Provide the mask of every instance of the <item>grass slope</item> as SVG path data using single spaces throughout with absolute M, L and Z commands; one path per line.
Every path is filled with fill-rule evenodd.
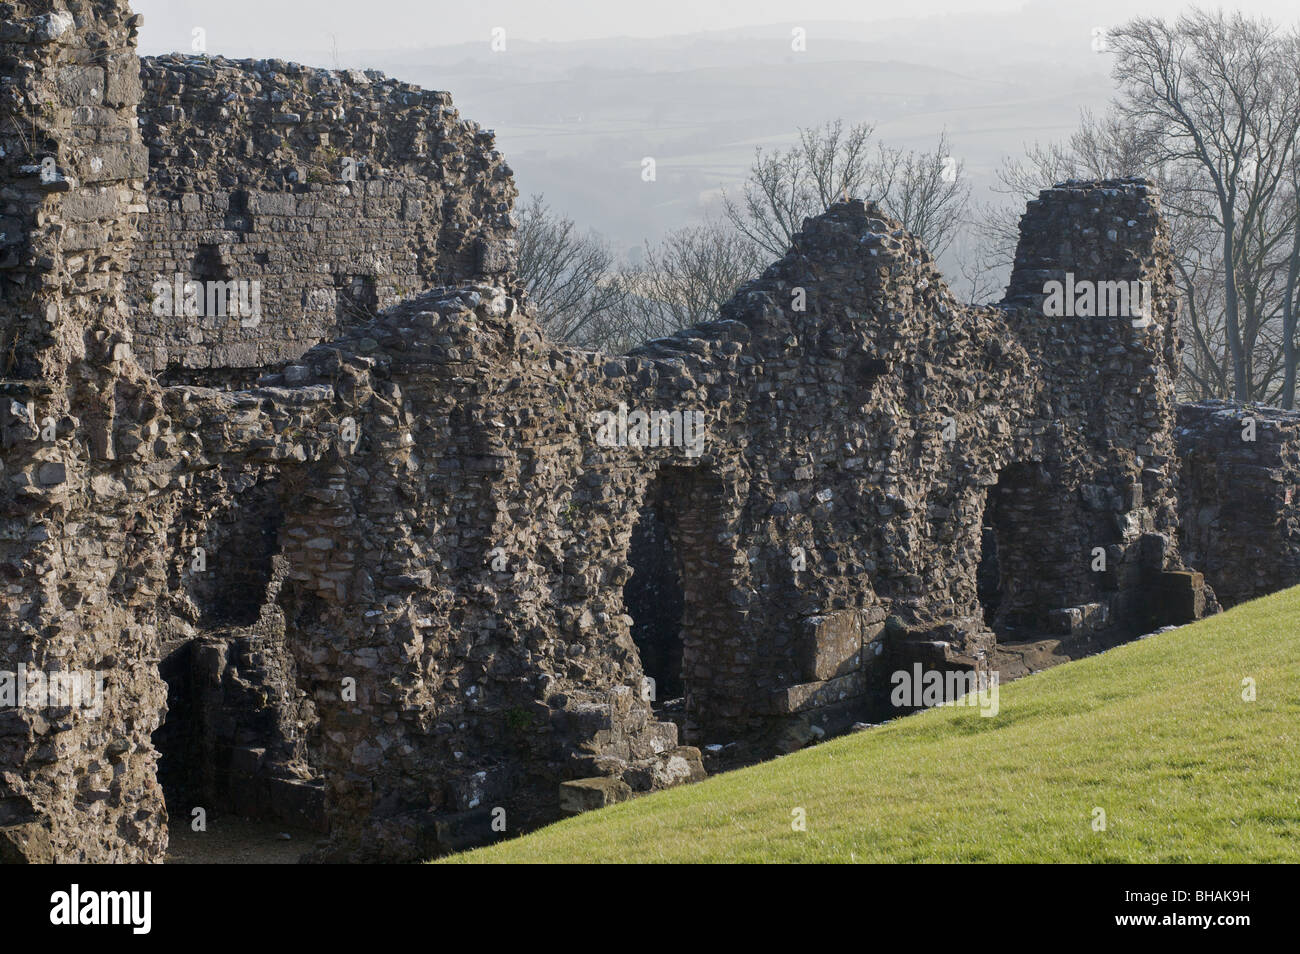
M 1000 713 L 982 718 L 977 707 L 934 709 L 746 769 L 565 820 L 523 837 L 447 859 L 466 862 L 1300 862 L 1300 587 L 1242 605 L 1224 614 L 1000 687 Z M 806 832 L 791 830 L 796 807 L 806 810 Z M 1255 680 L 1257 700 L 1243 701 L 1243 678 Z M 1096 807 L 1106 810 L 1106 830 L 1092 830 Z

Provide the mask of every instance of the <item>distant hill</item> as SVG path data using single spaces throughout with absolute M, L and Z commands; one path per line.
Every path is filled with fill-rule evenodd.
M 880 138 L 894 146 L 927 148 L 945 127 L 981 199 L 1003 154 L 1019 154 L 1025 141 L 1059 139 L 1075 127 L 1081 107 L 1102 107 L 1109 97 L 1108 58 L 1091 51 L 1089 19 L 1080 13 L 1070 23 L 1052 11 L 1034 14 L 952 16 L 872 24 L 807 23 L 807 52 L 790 50 L 790 23 L 649 39 L 631 37 L 547 43 L 508 39 L 506 52 L 493 53 L 486 42 L 412 49 L 341 52 L 340 65 L 371 67 L 424 86 L 450 90 L 461 113 L 495 130 L 524 195 L 541 191 L 558 210 L 606 235 L 623 251 L 674 227 L 700 221 L 722 188 L 739 184 L 758 146 L 782 146 L 792 140 L 797 128 L 839 118 L 876 123 Z M 657 159 L 657 182 L 642 183 L 639 164 L 646 155 Z M 332 54 L 314 53 L 326 66 Z
M 944 128 L 981 201 L 994 198 L 988 189 L 1002 155 L 1019 155 L 1026 141 L 1059 139 L 1075 128 L 1081 107 L 1102 107 L 1110 96 L 1109 59 L 1090 48 L 1097 11 L 1065 9 L 1058 3 L 1036 2 L 1017 12 L 898 18 L 872 22 L 790 22 L 659 37 L 625 37 L 542 43 L 507 34 L 505 52 L 492 52 L 487 34 L 479 42 L 439 45 L 437 32 L 413 25 L 392 37 L 401 48 L 351 48 L 347 33 L 327 18 L 308 33 L 318 45 L 334 29 L 339 48 L 295 48 L 294 42 L 275 44 L 275 56 L 312 65 L 378 69 L 399 79 L 450 92 L 462 114 L 495 131 L 523 194 L 544 193 L 555 209 L 604 234 L 624 254 L 676 227 L 698 222 L 716 205 L 721 188 L 733 188 L 743 179 L 757 146 L 778 147 L 791 142 L 798 128 L 836 119 L 876 123 L 879 137 L 892 146 L 929 149 Z M 266 55 L 267 39 L 217 30 L 210 37 L 213 52 Z M 189 44 L 188 27 L 162 26 L 152 35 L 147 17 L 141 50 L 150 54 Z M 657 161 L 657 182 L 641 181 L 641 160 L 648 155 Z M 791 50 L 791 31 L 796 25 L 806 31 L 806 51 Z M 257 47 L 228 49 L 231 41 Z

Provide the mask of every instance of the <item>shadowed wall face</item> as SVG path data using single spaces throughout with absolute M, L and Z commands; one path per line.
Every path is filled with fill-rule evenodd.
M 1177 437 L 1181 464 L 1179 490 L 1181 545 L 1190 563 L 1202 570 L 1223 605 L 1230 606 L 1300 583 L 1300 463 L 1300 412 L 1220 401 L 1179 405 Z

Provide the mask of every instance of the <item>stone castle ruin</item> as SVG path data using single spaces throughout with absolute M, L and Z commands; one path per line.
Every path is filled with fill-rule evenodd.
M 59 675 L 94 674 L 100 700 L 0 701 L 0 858 L 30 861 L 158 861 L 194 806 L 317 829 L 316 861 L 425 858 L 793 748 L 888 711 L 889 673 L 905 668 L 1019 675 L 1044 653 L 1067 659 L 1210 611 L 1300 580 L 1294 483 L 1300 422 L 1283 412 L 1258 413 L 1258 441 L 1233 440 L 1249 408 L 1174 405 L 1176 295 L 1157 189 L 1143 180 L 1059 184 L 1028 205 L 1007 298 L 994 308 L 959 304 L 918 242 L 874 206 L 849 200 L 808 221 L 787 254 L 737 293 L 714 321 L 612 356 L 547 341 L 513 275 L 512 174 L 487 132 L 457 115 L 448 96 L 367 74 L 206 57 L 136 58 L 137 17 L 119 0 L 26 0 L 1 4 L 0 169 L 2 604 L 0 671 L 51 686 Z M 1146 299 L 1141 316 L 1049 316 L 1044 284 L 1139 283 Z

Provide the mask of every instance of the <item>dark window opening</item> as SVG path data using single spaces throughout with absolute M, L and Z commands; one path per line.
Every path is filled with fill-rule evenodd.
M 265 481 L 236 494 L 230 508 L 211 519 L 202 538 L 204 570 L 195 571 L 191 552 L 188 577 L 191 596 L 200 611 L 200 625 L 206 628 L 251 625 L 258 621 L 271 581 L 274 556 L 278 548 L 278 532 L 283 519 L 275 481 Z
M 694 745 L 709 739 L 734 737 L 736 726 L 728 721 L 737 709 L 737 699 L 752 697 L 755 661 L 748 657 L 728 663 L 718 649 L 722 637 L 737 630 L 735 605 L 729 597 L 733 554 L 721 524 L 727 507 L 722 482 L 701 467 L 662 465 L 643 498 L 629 546 L 628 565 L 633 574 L 624 582 L 624 601 L 644 673 L 655 681 L 654 717 L 678 724 L 680 741 Z
M 173 821 L 182 823 L 189 818 L 191 809 L 202 802 L 201 788 L 196 777 L 196 754 L 199 749 L 199 740 L 194 737 L 194 686 L 192 676 L 193 640 L 178 640 L 162 645 L 159 667 L 160 675 L 167 687 L 167 710 L 164 720 L 151 737 L 159 756 L 157 767 L 157 778 L 163 792 L 169 816 Z
M 179 364 L 169 364 L 166 368 L 156 374 L 156 379 L 162 387 L 182 386 L 212 388 L 218 390 L 245 390 L 255 388 L 259 379 L 268 373 L 268 369 L 261 367 L 240 368 L 236 367 L 192 368 Z
M 981 555 L 977 570 L 977 585 L 978 599 L 982 608 L 984 623 L 988 627 L 993 629 L 1001 600 L 1001 596 L 996 531 L 986 523 L 981 529 Z
M 203 284 L 212 281 L 227 282 L 231 280 L 230 270 L 219 245 L 211 244 L 200 244 L 194 259 L 189 280 Z M 204 295 L 204 307 L 207 303 L 205 290 Z
M 379 314 L 379 300 L 375 277 L 362 275 L 336 277 L 337 319 L 341 328 L 346 328 L 373 321 Z

